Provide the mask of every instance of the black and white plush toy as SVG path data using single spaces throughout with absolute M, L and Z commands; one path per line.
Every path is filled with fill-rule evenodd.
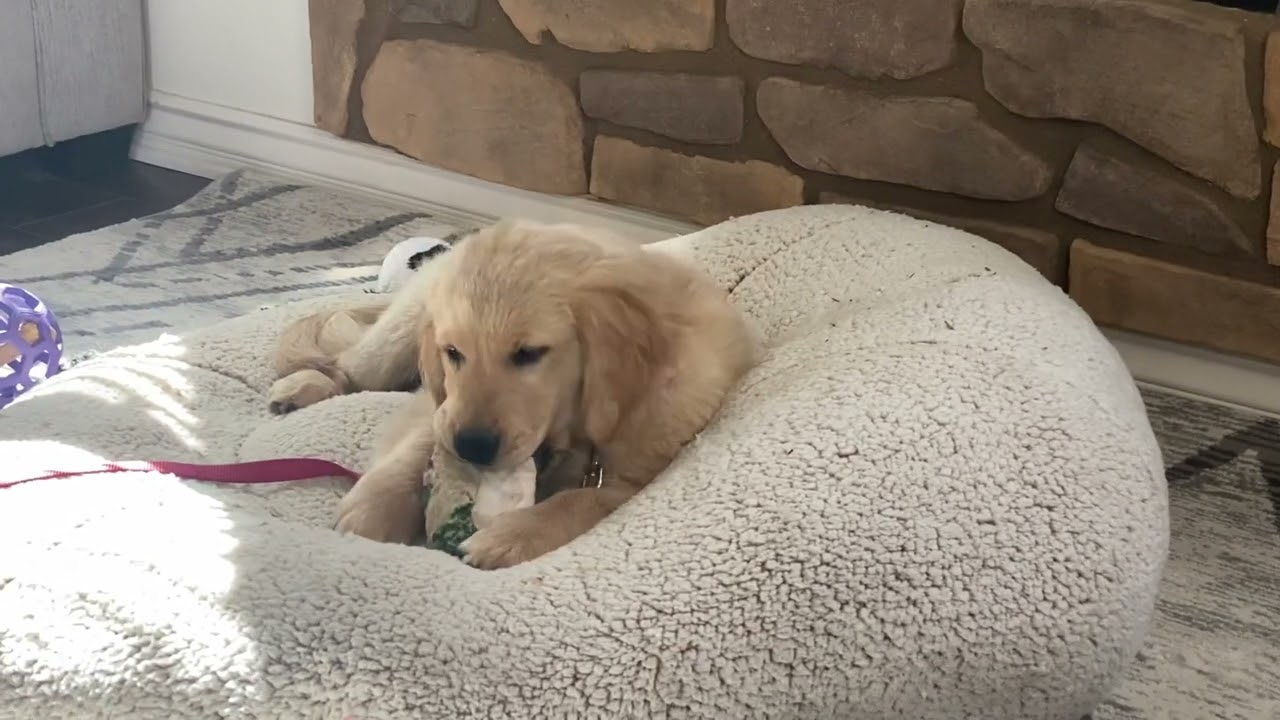
M 434 257 L 450 249 L 450 244 L 445 239 L 430 237 L 413 237 L 402 241 L 393 247 L 384 259 L 373 292 L 382 293 L 390 293 L 400 288 L 417 269 Z
M 440 237 L 419 236 L 406 239 L 395 245 L 384 259 L 374 288 L 368 292 L 389 293 L 401 288 L 413 273 L 433 258 L 446 251 L 469 235 L 475 232 L 478 228 L 469 228 L 456 231 Z

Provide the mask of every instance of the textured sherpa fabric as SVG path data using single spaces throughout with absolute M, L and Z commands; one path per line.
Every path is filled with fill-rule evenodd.
M 712 422 L 653 485 L 581 539 L 537 561 L 498 573 L 473 570 L 442 553 L 339 536 L 328 528 L 344 482 L 323 480 L 250 491 L 144 474 L 76 478 L 31 484 L 0 493 L 0 718 L 787 718 L 1079 720 L 1109 691 L 1144 638 L 1167 548 L 1167 501 L 1160 457 L 1138 393 L 1116 354 L 1072 301 L 1012 255 L 971 235 L 888 213 L 848 207 L 810 207 L 743 218 L 657 246 L 700 262 L 725 286 L 758 327 L 769 350 Z M 96 458 L 228 461 L 313 454 L 363 468 L 376 426 L 404 396 L 374 392 L 335 399 L 280 419 L 266 413 L 267 353 L 283 323 L 311 309 L 350 302 L 350 296 L 283 307 L 84 361 L 0 414 L 5 472 Z

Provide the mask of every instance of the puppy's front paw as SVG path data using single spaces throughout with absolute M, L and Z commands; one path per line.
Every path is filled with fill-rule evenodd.
M 287 414 L 301 408 L 316 404 L 321 401 L 341 394 L 341 388 L 330 378 L 317 370 L 308 369 L 295 372 L 277 380 L 270 389 L 268 395 L 268 408 L 274 414 Z
M 353 534 L 376 541 L 406 544 L 411 543 L 422 530 L 423 516 L 419 498 L 412 483 L 379 483 L 378 478 L 367 475 L 339 502 L 335 527 L 340 532 Z
M 463 561 L 480 569 L 498 569 L 511 567 L 536 558 L 558 547 L 560 543 L 547 533 L 534 509 L 528 508 L 508 512 L 494 517 L 486 527 L 478 531 L 458 546 L 464 555 Z

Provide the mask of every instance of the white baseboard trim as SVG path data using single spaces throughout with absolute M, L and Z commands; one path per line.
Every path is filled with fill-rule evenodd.
M 134 142 L 133 155 L 137 160 L 204 177 L 215 177 L 242 167 L 257 168 L 317 185 L 336 187 L 426 209 L 444 218 L 467 223 L 486 223 L 501 217 L 518 217 L 549 222 L 578 222 L 613 228 L 645 242 L 687 233 L 696 226 L 640 211 L 588 199 L 553 196 L 520 190 L 424 165 L 387 149 L 341 139 L 314 127 L 162 92 L 153 92 L 149 112 Z
M 205 177 L 215 177 L 242 167 L 253 167 L 314 184 L 335 187 L 428 210 L 444 219 L 464 223 L 486 223 L 498 217 L 521 217 L 546 221 L 580 222 L 611 227 L 648 242 L 692 231 L 696 226 L 642 212 L 581 198 L 565 198 L 524 191 L 429 167 L 383 148 L 340 139 L 313 127 L 161 92 L 153 92 L 150 112 L 135 142 L 134 157 L 141 161 Z M 1123 332 L 1105 331 L 1139 382 L 1231 405 L 1280 415 L 1280 367 L 1273 366 Z
M 1146 384 L 1230 406 L 1280 417 L 1280 366 L 1274 365 L 1123 331 L 1107 329 L 1103 332 L 1118 350 L 1135 379 Z

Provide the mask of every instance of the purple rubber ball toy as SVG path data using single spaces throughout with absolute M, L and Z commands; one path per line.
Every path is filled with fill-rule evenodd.
M 63 341 L 61 330 L 53 312 L 33 294 L 16 286 L 0 283 L 0 408 L 5 407 L 19 395 L 40 381 L 57 373 L 61 368 Z

